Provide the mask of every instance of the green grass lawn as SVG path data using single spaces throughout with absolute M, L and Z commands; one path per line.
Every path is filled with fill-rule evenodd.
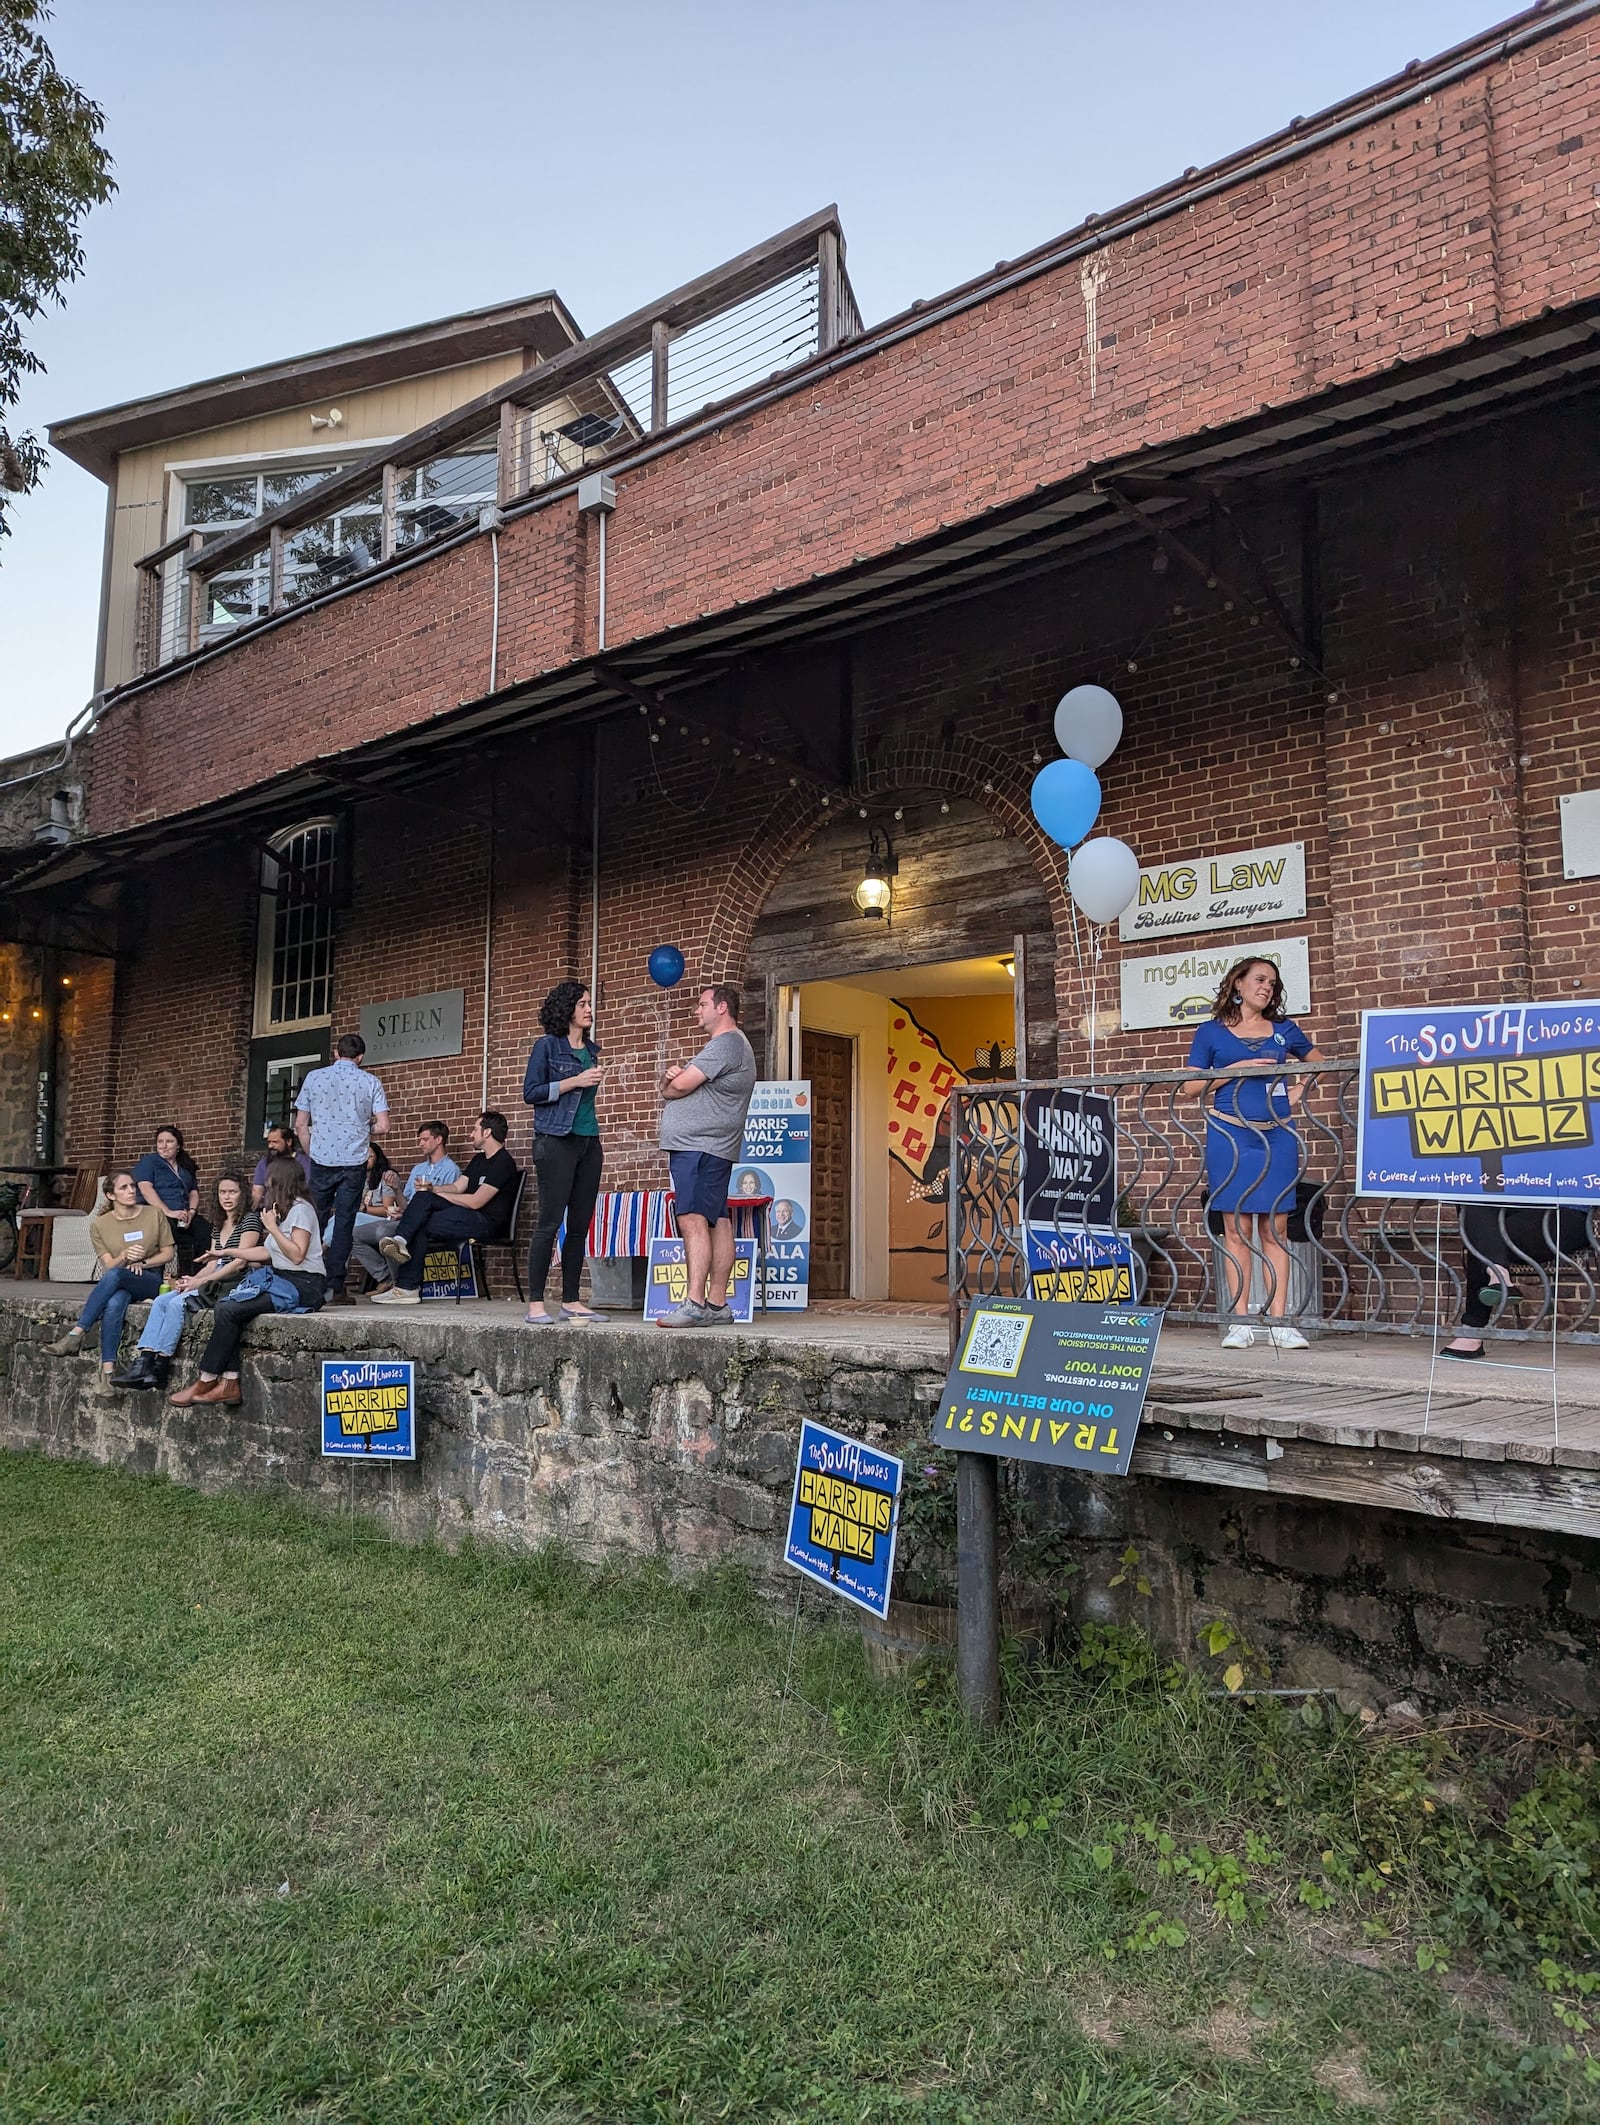
M 735 1584 L 396 1547 L 369 1528 L 25 1457 L 0 1456 L 0 2119 L 19 2121 L 466 2120 L 1070 2120 L 1103 2125 L 1244 2120 L 1594 2120 L 1600 2077 L 1536 1986 L 1476 1976 L 1433 1917 L 1466 1884 L 1426 1842 L 1462 1802 L 1435 1755 L 1373 1744 L 1162 1682 L 1131 1640 L 1090 1641 L 1084 1661 L 1017 1688 L 1015 1715 L 991 1742 L 967 1736 L 938 1674 L 875 1687 L 848 1631 L 771 1619 Z M 1330 1838 L 1326 1871 L 1300 1854 Z

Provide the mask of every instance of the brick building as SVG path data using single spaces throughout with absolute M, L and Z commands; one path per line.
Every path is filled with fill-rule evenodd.
M 1128 736 L 1105 770 L 1104 824 L 1153 865 L 1301 844 L 1309 1023 L 1327 1054 L 1350 1054 L 1363 1005 L 1594 993 L 1600 904 L 1563 855 L 1561 800 L 1600 786 L 1600 6 L 1545 6 L 881 326 L 860 327 L 831 210 L 588 339 L 551 297 L 503 312 L 505 345 L 472 346 L 399 437 L 391 409 L 348 422 L 338 467 L 199 523 L 183 510 L 108 548 L 109 682 L 74 760 L 87 796 L 65 843 L 10 852 L 6 936 L 71 995 L 54 1049 L 58 1154 L 100 1168 L 176 1116 L 205 1170 L 246 1142 L 336 1031 L 382 1002 L 461 992 L 459 1053 L 383 1066 L 398 1122 L 518 1102 L 538 1001 L 554 979 L 593 972 L 610 1064 L 601 1114 L 612 1184 L 654 1181 L 657 1066 L 685 1051 L 694 982 L 664 999 L 645 974 L 652 946 L 677 943 L 695 977 L 741 980 L 759 1053 L 833 1087 L 819 1114 L 818 1286 L 870 1298 L 936 1289 L 938 1257 L 895 1175 L 892 1060 L 920 1037 L 963 1072 L 1010 1067 L 1019 1025 L 1034 1075 L 1081 1067 L 1091 1007 L 1107 1064 L 1168 1067 L 1183 1059 L 1182 1025 L 1123 1027 L 1117 962 L 1152 948 L 1108 937 L 1097 969 L 1027 800 L 1059 694 L 1089 679 L 1118 693 Z M 253 479 L 305 452 L 222 431 L 267 415 L 176 395 L 160 417 L 120 407 L 57 432 L 116 489 L 121 454 L 162 447 L 168 483 Z M 326 424 L 334 394 L 393 391 L 410 351 L 376 371 L 272 370 L 272 418 Z M 753 319 L 797 314 L 808 336 L 786 365 L 735 373 Z M 874 832 L 897 858 L 890 920 L 866 920 L 851 899 Z M 1260 941 L 1239 929 L 1182 936 L 1196 952 Z

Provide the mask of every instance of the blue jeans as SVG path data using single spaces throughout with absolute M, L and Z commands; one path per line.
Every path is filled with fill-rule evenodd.
M 155 1298 L 138 1344 L 140 1350 L 164 1356 L 174 1355 L 181 1341 L 186 1318 L 191 1301 L 189 1295 L 176 1292 L 170 1292 Z
M 334 1229 L 325 1249 L 325 1265 L 329 1297 L 343 1289 L 353 1241 L 354 1226 L 365 1186 L 366 1164 L 347 1167 L 325 1166 L 312 1160 L 309 1185 L 321 1225 L 325 1225 L 331 1211 Z
M 161 1272 L 135 1270 L 123 1265 L 105 1272 L 94 1287 L 79 1316 L 78 1327 L 86 1331 L 99 1322 L 101 1362 L 115 1362 L 127 1309 L 135 1300 L 154 1299 L 160 1292 Z
M 430 1247 L 449 1246 L 467 1238 L 485 1238 L 490 1232 L 489 1222 L 482 1212 L 464 1207 L 431 1191 L 418 1191 L 404 1212 L 395 1233 L 410 1249 L 409 1260 L 395 1270 L 395 1281 L 400 1288 L 421 1289 L 426 1253 Z

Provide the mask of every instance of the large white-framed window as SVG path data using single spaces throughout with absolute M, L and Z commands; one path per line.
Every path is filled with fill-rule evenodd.
M 236 463 L 186 468 L 177 474 L 173 532 L 197 531 L 213 537 L 243 529 L 265 513 L 299 497 L 346 465 L 323 458 L 311 466 L 271 462 L 253 467 Z M 371 488 L 289 535 L 284 541 L 283 600 L 291 606 L 373 566 L 382 555 L 382 485 L 378 479 Z M 397 552 L 476 518 L 479 508 L 496 500 L 499 462 L 494 448 L 463 449 L 397 475 L 394 538 Z M 208 642 L 269 612 L 271 591 L 269 558 L 264 544 L 259 552 L 208 580 L 200 638 Z M 173 563 L 164 653 L 170 655 L 187 634 L 188 570 Z
M 340 821 L 330 816 L 305 821 L 273 837 L 261 861 L 261 909 L 257 948 L 254 1030 L 257 1037 L 328 1024 L 331 1014 L 334 943 L 334 906 L 339 854 Z

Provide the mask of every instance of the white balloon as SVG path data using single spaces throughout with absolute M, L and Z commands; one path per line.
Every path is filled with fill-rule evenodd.
M 1120 916 L 1136 897 L 1139 880 L 1138 856 L 1126 843 L 1110 836 L 1084 842 L 1070 858 L 1068 881 L 1071 896 L 1083 913 L 1095 924 L 1107 924 Z
M 1063 696 L 1054 713 L 1054 732 L 1063 753 L 1096 770 L 1115 751 L 1123 733 L 1123 714 L 1118 700 L 1107 689 L 1091 683 L 1074 687 Z

